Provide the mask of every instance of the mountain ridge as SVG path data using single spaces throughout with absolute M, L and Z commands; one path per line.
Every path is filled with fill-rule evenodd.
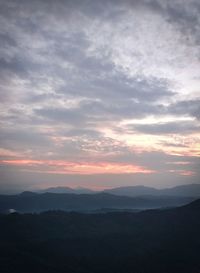
M 154 196 L 164 195 L 169 196 L 196 196 L 196 197 L 200 196 L 200 184 L 187 184 L 185 185 L 179 185 L 174 187 L 159 189 L 152 187 L 141 185 L 131 186 L 127 186 L 115 187 L 110 189 L 106 189 L 101 191 L 96 191 L 88 188 L 80 187 L 75 188 L 67 187 L 52 187 L 45 189 L 38 190 L 32 192 L 41 193 L 49 192 L 54 193 L 61 193 L 90 194 L 94 194 L 102 192 L 109 193 L 114 195 L 123 196 L 129 196 L 131 197 L 151 195 Z
M 157 195 L 177 196 L 200 196 L 200 184 L 190 184 L 186 185 L 181 185 L 169 188 L 159 189 L 153 188 L 155 187 L 141 186 L 127 186 L 114 188 L 106 190 L 103 191 L 106 192 L 117 195 L 122 195 L 135 197 L 134 196 L 148 195 L 159 196 Z
M 4 212 L 12 210 L 24 213 L 25 212 L 38 212 L 50 210 L 78 211 L 86 211 L 84 212 L 99 210 L 107 208 L 110 209 L 142 209 L 140 210 L 149 209 L 172 207 L 175 207 L 187 204 L 195 199 L 194 197 L 155 196 L 138 196 L 134 197 L 126 196 L 120 196 L 105 192 L 103 192 L 92 194 L 59 193 L 49 193 L 49 192 L 37 194 L 39 193 L 36 193 L 25 192 L 18 195 L 12 195 L 8 196 L 4 195 L 0 195 L 0 212 Z

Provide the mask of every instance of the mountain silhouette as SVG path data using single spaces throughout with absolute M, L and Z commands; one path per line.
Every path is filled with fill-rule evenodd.
M 24 192 L 18 195 L 0 195 L 0 212 L 4 212 L 8 211 L 12 209 L 19 212 L 40 212 L 50 210 L 78 211 L 83 211 L 88 212 L 97 210 L 108 209 L 119 210 L 140 209 L 145 209 L 162 208 L 180 206 L 188 203 L 194 200 L 194 197 L 154 196 L 133 197 L 123 196 L 114 195 L 109 193 L 104 192 L 93 194 L 56 193 L 38 193 Z
M 94 193 L 96 192 L 92 190 L 87 188 L 81 187 L 72 188 L 68 187 L 51 187 L 49 188 L 48 188 L 37 191 L 39 193 L 72 193 L 81 194 L 85 193 L 86 194 Z
M 132 196 L 132 197 L 145 195 L 162 196 L 160 195 L 175 196 L 191 196 L 200 197 L 200 184 L 192 184 L 188 185 L 182 185 L 170 188 L 161 189 L 157 189 L 152 187 L 140 186 L 133 186 L 121 187 L 110 189 L 103 191 L 105 192 L 117 195 Z

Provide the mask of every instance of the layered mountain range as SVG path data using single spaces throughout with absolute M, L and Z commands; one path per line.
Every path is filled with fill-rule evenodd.
M 74 189 L 63 187 L 58 187 L 41 190 L 37 192 L 22 192 L 21 194 L 13 195 L 0 195 L 0 212 L 4 213 L 16 211 L 19 212 L 39 212 L 51 210 L 76 211 L 83 212 L 104 212 L 118 210 L 142 210 L 160 208 L 176 207 L 184 205 L 200 197 L 200 185 L 196 184 L 191 185 L 186 185 L 173 188 L 160 190 L 153 188 L 141 186 L 127 187 L 123 187 L 106 190 L 102 192 L 95 192 L 84 188 Z

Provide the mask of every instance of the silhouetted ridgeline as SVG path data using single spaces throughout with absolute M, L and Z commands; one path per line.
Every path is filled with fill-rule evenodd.
M 200 184 L 188 184 L 186 185 L 180 185 L 175 187 L 162 189 L 157 189 L 152 187 L 142 186 L 131 186 L 121 187 L 105 190 L 105 192 L 117 195 L 132 196 L 132 197 L 148 195 L 155 196 L 181 196 L 200 197 Z
M 183 207 L 165 210 L 151 210 L 138 213 L 128 213 L 84 214 L 72 212 L 68 213 L 64 212 L 47 212 L 39 214 L 18 214 L 0 215 L 0 272 L 6 273 L 58 273 L 66 272 L 83 273 L 131 273 L 135 272 L 146 273 L 196 273 L 200 272 L 200 238 L 199 234 L 200 228 L 200 199 L 190 204 Z
M 86 194 L 66 194 L 46 193 L 40 194 L 29 192 L 25 192 L 18 195 L 0 195 L 0 212 L 5 213 L 10 210 L 15 210 L 19 212 L 40 212 L 50 210 L 80 211 L 91 212 L 91 211 L 100 210 L 104 208 L 115 209 L 145 209 L 173 207 L 183 205 L 188 203 L 194 200 L 194 197 L 186 197 L 164 196 L 151 196 L 135 197 L 121 196 L 113 195 L 108 193 Z
M 127 196 L 134 197 L 150 195 L 151 196 L 170 196 L 195 197 L 200 197 L 200 184 L 189 184 L 185 185 L 181 185 L 170 188 L 158 189 L 151 187 L 139 185 L 137 186 L 123 186 L 115 188 L 105 190 L 102 192 L 122 196 Z M 76 187 L 78 188 L 62 187 L 50 187 L 52 188 L 48 188 L 41 190 L 36 191 L 39 193 L 62 193 L 87 194 L 91 194 L 98 193 L 93 190 L 86 188 Z

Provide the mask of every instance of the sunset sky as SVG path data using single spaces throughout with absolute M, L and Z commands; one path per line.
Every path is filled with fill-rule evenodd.
M 56 1 L 38 0 L 31 1 L 23 0 L 0 0 L 0 158 L 0 192 L 11 192 L 56 186 L 85 187 L 99 190 L 112 187 L 131 185 L 143 185 L 161 188 L 190 183 L 200 183 L 200 0 L 132 0 L 128 1 L 110 0 L 97 1 L 93 0 L 60 0 Z

